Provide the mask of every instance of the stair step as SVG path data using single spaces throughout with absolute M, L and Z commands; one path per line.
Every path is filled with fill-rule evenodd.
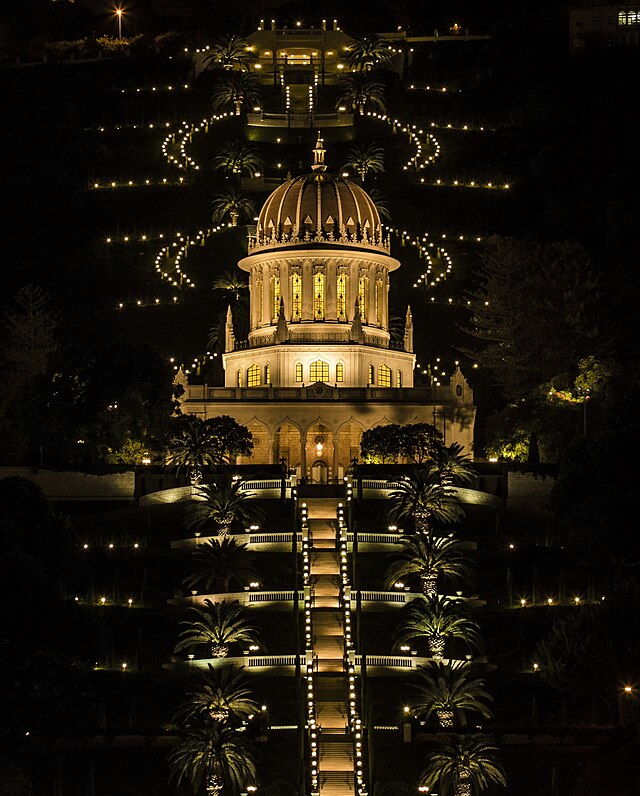
M 320 792 L 321 796 L 353 796 L 355 779 L 353 774 L 349 774 L 346 772 L 321 772 L 320 777 Z
M 339 582 L 338 577 L 334 574 L 331 575 L 317 576 L 312 580 L 313 588 L 313 593 L 319 596 L 330 595 L 339 595 Z
M 343 734 L 347 721 L 347 709 L 344 702 L 335 703 L 316 703 L 316 719 L 318 724 L 322 727 L 322 732 L 326 729 L 339 729 Z
M 314 598 L 313 605 L 314 607 L 327 608 L 335 608 L 339 606 L 339 600 L 337 597 L 327 596 L 322 597 L 318 597 Z
M 337 659 L 342 660 L 344 649 L 344 642 L 343 637 L 336 635 L 319 636 L 315 635 L 314 650 L 319 660 L 327 659 Z

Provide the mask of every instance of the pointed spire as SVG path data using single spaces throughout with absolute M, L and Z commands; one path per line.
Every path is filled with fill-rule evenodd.
M 312 170 L 322 172 L 326 171 L 326 166 L 324 161 L 325 157 L 325 153 L 324 142 L 319 131 L 316 145 L 313 151 L 314 157 L 314 162 L 312 166 Z
M 363 343 L 364 340 L 362 328 L 361 316 L 358 297 L 356 297 L 354 312 L 354 318 L 352 323 L 351 336 L 352 341 L 356 343 Z
M 406 352 L 413 353 L 413 326 L 412 315 L 410 306 L 408 306 L 406 315 L 404 337 L 404 349 Z
M 225 353 L 228 352 L 233 351 L 235 347 L 235 337 L 233 323 L 233 318 L 231 308 L 229 304 L 226 316 L 225 325 Z
M 284 299 L 281 295 L 278 315 L 275 338 L 276 343 L 280 343 L 287 342 L 289 338 L 288 329 L 285 316 Z

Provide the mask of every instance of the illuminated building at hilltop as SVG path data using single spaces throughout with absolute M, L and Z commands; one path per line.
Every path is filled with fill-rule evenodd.
M 472 390 L 458 368 L 448 384 L 414 387 L 415 360 L 411 311 L 407 309 L 403 340 L 396 345 L 390 337 L 388 301 L 390 275 L 401 266 L 390 254 L 390 244 L 373 201 L 357 183 L 327 173 L 322 139 L 318 139 L 311 173 L 284 182 L 268 197 L 260 212 L 255 237 L 250 239 L 248 253 L 238 266 L 249 274 L 250 318 L 248 340 L 237 340 L 230 309 L 227 316 L 224 355 L 225 387 L 197 384 L 187 385 L 182 410 L 204 418 L 227 413 L 252 430 L 255 446 L 251 462 L 278 463 L 283 457 L 299 474 L 317 483 L 342 477 L 351 460 L 360 456 L 360 440 L 364 429 L 387 423 L 432 422 L 444 435 L 446 443 L 459 442 L 472 454 L 475 412 Z

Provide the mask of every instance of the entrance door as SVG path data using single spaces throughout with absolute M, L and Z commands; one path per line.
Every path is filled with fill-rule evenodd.
M 328 469 L 326 463 L 322 461 L 315 461 L 312 466 L 311 477 L 312 483 L 321 484 L 326 484 L 328 481 Z

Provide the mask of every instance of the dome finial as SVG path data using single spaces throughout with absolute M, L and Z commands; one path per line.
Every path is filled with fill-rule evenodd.
M 325 152 L 324 143 L 319 130 L 318 131 L 318 136 L 316 145 L 313 151 L 314 157 L 314 162 L 312 166 L 313 171 L 326 171 L 326 166 L 324 162 Z

